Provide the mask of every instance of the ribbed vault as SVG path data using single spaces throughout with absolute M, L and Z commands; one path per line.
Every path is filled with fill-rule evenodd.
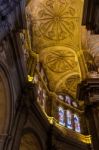
M 76 96 L 76 91 L 78 83 L 84 78 L 85 74 L 85 68 L 84 64 L 83 53 L 81 49 L 81 25 L 82 15 L 83 1 L 81 0 L 33 0 L 35 1 L 31 1 L 27 7 L 27 13 L 28 27 L 32 26 L 31 27 L 31 32 L 30 30 L 32 42 L 31 47 L 31 48 L 33 52 L 38 54 L 39 62 L 42 63 L 42 67 L 43 67 L 46 73 L 48 79 L 49 85 L 49 89 L 52 91 L 57 93 L 60 92 L 68 93 L 75 98 Z

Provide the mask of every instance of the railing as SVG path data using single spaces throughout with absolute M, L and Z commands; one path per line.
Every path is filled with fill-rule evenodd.
M 75 101 L 75 104 L 71 105 L 67 102 L 63 101 L 60 96 L 55 93 L 50 91 L 48 88 L 46 78 L 44 74 L 43 69 L 39 70 L 39 69 L 37 66 L 35 72 L 34 77 L 30 77 L 29 75 L 29 81 L 31 81 L 37 85 L 37 101 L 41 107 L 44 112 L 49 116 L 53 117 L 58 121 L 56 122 L 66 128 L 70 129 L 76 132 L 83 133 L 84 133 L 82 121 L 82 117 L 84 113 L 84 111 L 80 110 Z
M 72 105 L 71 105 L 67 102 L 63 101 L 60 96 L 55 93 L 50 91 L 47 84 L 46 79 L 44 76 L 43 68 L 40 70 L 38 66 L 36 66 L 36 69 L 31 72 L 34 72 L 34 75 L 30 75 L 29 77 L 29 81 L 35 83 L 37 86 L 37 101 L 43 111 L 42 112 L 44 113 L 48 120 L 50 124 L 52 124 L 55 126 L 65 134 L 68 136 L 69 136 L 83 142 L 84 143 L 90 144 L 91 143 L 91 139 L 90 135 L 84 135 L 84 131 L 83 126 L 82 119 L 84 115 L 84 111 L 79 109 L 79 107 Z M 32 51 L 30 51 L 30 55 L 37 60 L 36 61 L 36 62 L 40 62 L 38 61 L 38 55 L 36 54 Z M 41 92 L 41 96 L 40 94 Z
M 47 116 L 49 123 L 54 125 L 55 126 L 62 132 L 63 132 L 63 134 L 77 140 L 82 141 L 82 142 L 87 144 L 91 144 L 91 136 L 89 135 L 84 135 L 76 132 L 76 133 L 73 131 L 69 129 L 67 131 L 66 128 L 57 123 L 57 120 L 53 117 L 51 117 Z

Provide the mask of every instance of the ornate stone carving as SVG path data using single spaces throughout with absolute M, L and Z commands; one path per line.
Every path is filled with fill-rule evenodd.
M 76 92 L 78 83 L 80 83 L 80 78 L 79 74 L 77 75 L 73 75 L 68 78 L 67 79 L 65 83 L 67 88 L 67 92 L 68 90 L 70 94 L 74 95 Z
M 73 47 L 74 47 L 74 43 L 78 48 L 79 42 L 79 31 L 77 27 L 78 27 L 80 23 L 79 20 L 80 14 L 78 6 L 76 0 L 66 1 L 68 0 L 60 0 L 62 1 L 57 0 L 49 1 L 51 0 L 47 0 L 40 2 L 40 1 L 33 6 L 34 10 L 33 9 L 30 13 L 31 6 L 27 9 L 27 12 L 31 14 L 31 15 L 33 19 L 33 39 L 35 39 L 34 46 L 34 47 L 37 51 L 38 45 L 40 45 L 40 49 L 42 48 L 49 47 L 49 45 L 65 45 L 67 44 Z
M 54 92 L 65 90 L 65 92 L 72 92 L 74 96 L 74 88 L 76 89 L 77 84 L 76 82 L 74 87 L 74 82 L 72 79 L 71 81 L 73 85 L 72 89 L 70 91 L 70 87 L 66 86 L 67 82 L 69 84 L 67 80 L 68 79 L 72 77 L 70 76 L 77 74 L 81 79 L 81 75 L 79 61 L 77 57 L 80 55 L 81 40 L 80 33 L 80 29 L 82 4 L 83 4 L 81 0 L 43 0 L 41 1 L 39 0 L 34 2 L 30 2 L 30 4 L 27 8 L 27 13 L 32 16 L 32 20 L 31 24 L 32 26 L 32 30 L 30 30 L 34 33 L 32 34 L 33 44 L 33 51 L 34 51 L 39 54 L 39 61 L 42 62 L 44 68 L 49 82 L 49 87 L 51 91 L 56 91 Z
M 68 74 L 68 76 L 67 76 L 62 77 L 61 75 L 61 80 L 59 80 L 59 83 L 58 81 L 55 88 L 55 92 L 58 93 L 67 93 L 71 95 L 75 98 L 76 98 L 76 93 L 78 82 L 79 84 L 81 79 L 80 74 L 76 73 L 74 74 Z
M 72 20 L 68 20 L 67 17 L 73 17 L 75 14 L 75 9 L 68 5 L 71 5 L 66 3 L 68 2 L 64 1 L 66 0 L 62 1 L 57 0 L 55 1 L 51 1 L 47 0 L 45 4 L 41 4 L 41 8 L 38 13 L 38 17 L 40 21 L 40 23 L 39 27 L 42 34 L 46 37 L 51 40 L 64 40 L 64 39 L 69 37 L 69 35 L 71 39 L 72 38 L 73 32 L 75 28 L 75 25 L 73 21 Z
M 61 50 L 59 51 L 56 50 L 56 51 L 51 52 L 47 57 L 46 63 L 49 68 L 50 69 L 55 72 L 60 72 L 58 73 L 69 71 L 67 70 L 72 70 L 73 68 L 77 66 L 77 64 L 73 61 L 71 61 L 75 59 L 75 57 L 73 53 L 69 51 L 65 52 Z

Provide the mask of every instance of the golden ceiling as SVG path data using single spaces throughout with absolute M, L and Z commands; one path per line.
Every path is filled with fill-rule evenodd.
M 85 70 L 83 53 L 81 47 L 81 24 L 82 16 L 83 0 L 31 0 L 31 1 L 27 7 L 27 14 L 28 26 L 31 25 L 32 27 L 31 33 L 32 37 L 32 51 L 33 51 L 38 54 L 39 58 L 39 62 L 41 62 L 46 73 L 49 83 L 49 89 L 57 93 L 59 92 L 64 93 L 62 92 L 68 93 L 75 98 L 76 94 L 77 85 L 85 76 Z

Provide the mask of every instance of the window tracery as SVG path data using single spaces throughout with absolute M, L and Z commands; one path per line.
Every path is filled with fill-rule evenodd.
M 57 96 L 57 97 L 59 101 L 59 103 L 52 108 L 53 110 L 49 110 L 53 112 L 54 111 L 54 113 L 52 113 L 52 117 L 53 115 L 56 120 L 57 120 L 59 124 L 67 128 L 75 131 L 80 133 L 81 132 L 81 128 L 80 123 L 79 115 L 74 112 L 76 111 L 72 111 L 71 108 L 72 107 L 76 108 L 77 109 L 78 109 L 78 105 L 76 101 L 74 101 L 74 99 L 70 96 L 67 94 L 63 94 L 65 93 L 61 94 L 60 93 L 55 95 Z M 44 87 L 43 83 L 47 83 L 46 75 L 45 74 L 44 70 L 42 66 L 42 64 L 38 63 L 36 66 L 37 72 L 35 72 L 34 77 L 33 84 L 34 82 L 37 86 L 37 101 L 40 105 L 44 112 L 46 112 L 47 104 L 47 102 L 49 95 Z M 65 107 L 64 104 L 68 105 L 68 108 Z M 61 102 L 63 103 L 61 106 Z M 57 111 L 56 109 L 55 107 L 57 107 Z M 43 82 L 42 81 L 43 79 Z
M 81 131 L 80 127 L 80 123 L 79 118 L 75 113 L 74 116 L 74 127 L 76 132 L 80 132 Z
M 61 107 L 61 106 L 59 103 L 58 110 L 58 114 L 59 116 L 58 120 L 59 124 L 64 126 L 68 128 L 69 129 L 71 129 L 79 133 L 81 132 L 81 129 L 79 115 L 78 114 L 74 114 L 76 113 L 74 112 L 70 109 L 68 108 L 66 109 L 65 107 Z M 58 96 L 59 100 L 60 100 L 65 103 L 69 105 L 75 107 L 73 108 L 78 108 L 78 104 L 68 95 L 63 95 L 59 94 Z
M 39 76 L 37 72 L 35 72 L 33 80 L 33 83 L 37 85 L 37 101 L 45 112 L 46 106 L 46 102 L 48 95 L 47 97 L 47 93 L 44 87 L 44 86 L 41 81 L 40 77 L 41 77 L 44 82 L 47 83 L 47 81 L 46 76 L 41 64 L 39 63 L 37 63 L 36 68 L 40 75 L 41 76 Z
M 63 125 L 64 126 L 65 126 L 64 117 L 64 109 L 61 107 L 59 107 L 59 124 Z

